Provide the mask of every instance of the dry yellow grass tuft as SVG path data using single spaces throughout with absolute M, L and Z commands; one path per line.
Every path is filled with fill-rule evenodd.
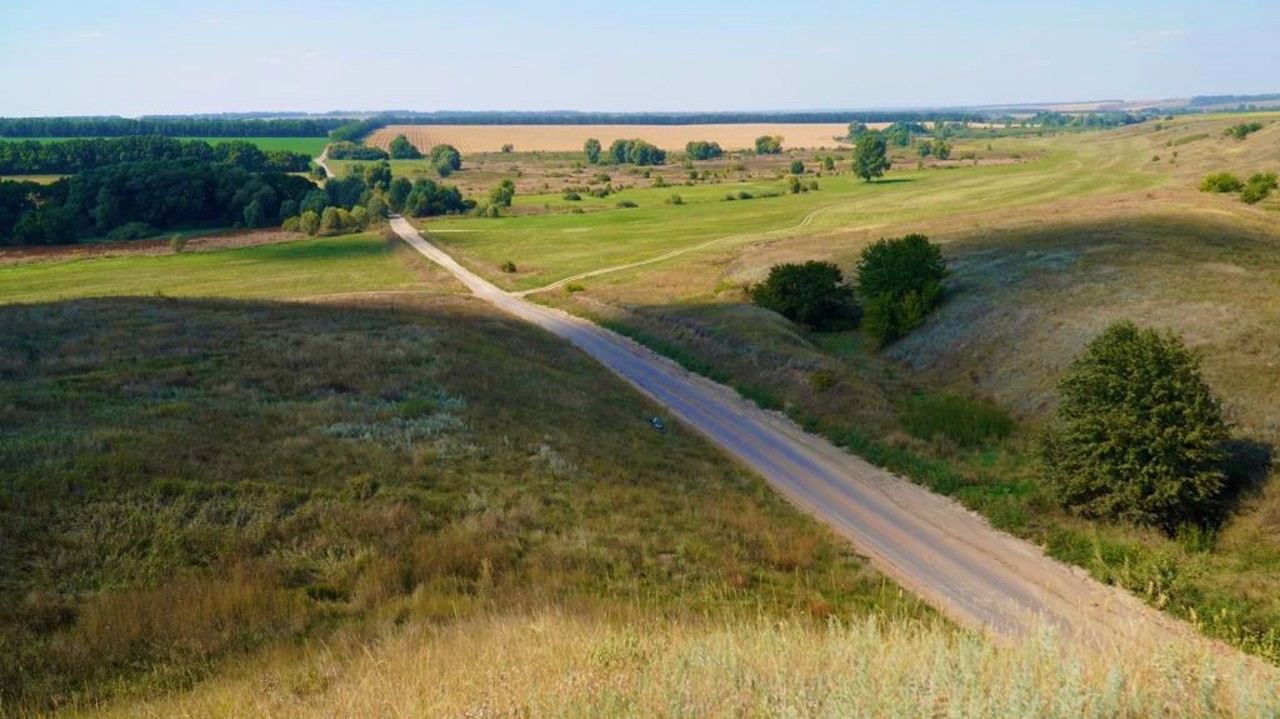
M 1016 646 L 1003 646 L 932 623 L 864 620 L 824 627 L 759 620 L 672 622 L 642 617 L 623 623 L 550 611 L 476 618 L 448 625 L 412 624 L 374 639 L 349 636 L 329 643 L 281 652 L 263 663 L 183 695 L 107 708 L 105 716 L 373 717 L 390 716 L 735 716 L 1175 717 L 1274 716 L 1280 702 L 1274 670 L 1244 660 L 1213 657 L 1186 646 L 1116 646 L 1091 655 L 1064 648 L 1047 632 Z
M 782 135 L 784 148 L 834 148 L 842 146 L 836 138 L 846 134 L 847 126 L 840 124 L 706 124 L 702 125 L 547 125 L 531 126 L 509 125 L 393 125 L 378 130 L 366 139 L 366 144 L 387 150 L 392 139 L 403 133 L 420 151 L 426 152 L 436 144 L 452 144 L 463 153 L 499 152 L 504 144 L 512 144 L 516 152 L 579 152 L 588 138 L 597 138 L 606 148 L 616 139 L 642 139 L 668 150 L 683 150 L 687 142 L 703 140 L 717 142 L 727 151 L 753 148 L 755 139 L 762 135 Z

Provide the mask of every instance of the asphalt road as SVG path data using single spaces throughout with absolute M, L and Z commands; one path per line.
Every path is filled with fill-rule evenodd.
M 1037 547 L 991 528 L 984 520 L 950 500 L 893 475 L 806 432 L 779 413 L 763 411 L 728 388 L 691 373 L 633 341 L 572 315 L 536 304 L 503 291 L 462 267 L 444 252 L 429 243 L 404 219 L 392 218 L 394 232 L 422 254 L 450 271 L 480 299 L 571 342 L 760 476 L 792 502 L 849 539 L 874 566 L 960 624 L 1008 636 L 1025 636 L 1051 625 L 1070 638 L 1122 647 L 1129 636 L 1149 640 L 1163 631 L 1193 637 L 1194 631 L 1124 592 L 1090 580 L 1082 571 L 1048 558 Z

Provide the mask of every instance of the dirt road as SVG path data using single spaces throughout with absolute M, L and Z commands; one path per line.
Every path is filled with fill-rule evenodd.
M 779 413 L 763 411 L 731 390 L 692 373 L 632 341 L 589 322 L 504 292 L 466 269 L 427 241 L 404 219 L 394 218 L 391 227 L 413 248 L 450 271 L 478 297 L 573 343 L 755 472 L 793 502 L 848 538 L 876 567 L 959 623 L 1009 636 L 1023 636 L 1048 623 L 1067 635 L 1106 645 L 1124 644 L 1126 637 L 1142 637 L 1148 641 L 1163 632 L 1193 635 L 1188 627 L 1152 609 L 1130 595 L 1088 579 L 1082 571 L 1047 558 L 1037 547 L 990 528 L 985 521 L 957 504 L 876 467 L 803 430 Z M 618 431 L 647 431 L 628 427 Z

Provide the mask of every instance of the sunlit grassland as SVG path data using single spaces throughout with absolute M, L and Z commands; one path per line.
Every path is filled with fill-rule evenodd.
M 1110 646 L 1093 653 L 1060 645 L 1049 632 L 1009 646 L 929 623 L 886 618 L 833 622 L 825 626 L 760 618 L 672 620 L 638 614 L 623 622 L 553 610 L 476 617 L 443 627 L 415 624 L 374 637 L 348 637 L 276 654 L 182 696 L 108 707 L 103 717 L 228 716 L 259 717 L 503 716 L 878 717 L 909 719 L 935 716 L 1003 719 L 1103 717 L 1273 717 L 1280 698 L 1275 673 L 1237 658 L 1213 656 L 1188 645 Z
M 784 180 L 759 180 L 627 189 L 606 198 L 567 202 L 558 195 L 517 196 L 516 205 L 550 205 L 555 213 L 477 221 L 437 219 L 422 224 L 435 238 L 479 272 L 512 289 L 530 289 L 581 272 L 636 261 L 721 238 L 729 245 L 778 237 L 853 226 L 874 227 L 951 214 L 1039 204 L 1063 198 L 1139 191 L 1160 186 L 1168 179 L 1143 168 L 1145 146 L 1127 137 L 1071 137 L 1003 142 L 1003 148 L 1020 147 L 1045 153 L 1043 159 L 1019 164 L 896 171 L 877 183 L 865 183 L 848 172 L 817 178 L 819 191 L 727 202 L 724 197 L 738 193 L 785 192 Z M 521 271 L 514 276 L 501 273 L 498 265 L 510 259 Z M 633 201 L 637 208 L 615 208 L 619 201 Z M 679 168 L 653 169 L 679 177 Z M 571 207 L 580 207 L 585 214 L 569 214 Z M 670 204 L 673 195 L 679 195 L 683 204 Z
M 136 295 L 195 296 L 269 299 L 350 292 L 421 289 L 420 276 L 413 269 L 425 263 L 397 241 L 377 232 L 358 235 L 300 240 L 275 244 L 202 252 L 78 259 L 60 259 L 0 266 L 0 303 L 33 302 L 85 297 Z
M 340 625 L 357 632 L 418 621 L 441 625 L 479 613 L 537 606 L 658 618 L 771 616 L 820 625 L 832 617 L 933 617 L 931 611 L 865 566 L 845 542 L 793 508 L 694 434 L 676 426 L 657 433 L 648 420 L 661 412 L 569 345 L 469 299 L 422 294 L 330 304 L 159 298 L 116 298 L 0 307 L 0 553 L 0 713 L 186 688 L 236 658 L 288 640 L 322 639 Z

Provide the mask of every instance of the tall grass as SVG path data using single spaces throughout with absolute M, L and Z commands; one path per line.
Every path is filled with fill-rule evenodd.
M 0 575 L 0 715 L 190 686 L 225 664 L 280 642 L 326 637 L 335 628 L 385 620 L 446 622 L 536 601 L 587 609 L 640 601 L 662 616 L 759 614 L 813 620 L 885 611 L 928 617 L 932 612 L 867 568 L 850 548 L 681 427 L 657 434 L 648 421 L 658 411 L 572 347 L 470 301 L 437 296 L 368 307 L 120 298 L 0 308 Z
M 353 635 L 277 655 L 189 694 L 108 707 L 103 716 L 371 717 L 394 716 L 450 717 L 507 716 L 556 717 L 801 717 L 1265 717 L 1280 711 L 1280 685 L 1273 670 L 1239 658 L 1227 660 L 1184 645 L 1114 646 L 1086 654 L 1063 646 L 1048 631 L 1013 647 L 997 644 L 932 623 L 867 619 L 818 625 L 757 619 L 669 621 L 639 613 L 622 622 L 549 610 L 477 617 L 446 626 L 416 623 L 375 637 Z

